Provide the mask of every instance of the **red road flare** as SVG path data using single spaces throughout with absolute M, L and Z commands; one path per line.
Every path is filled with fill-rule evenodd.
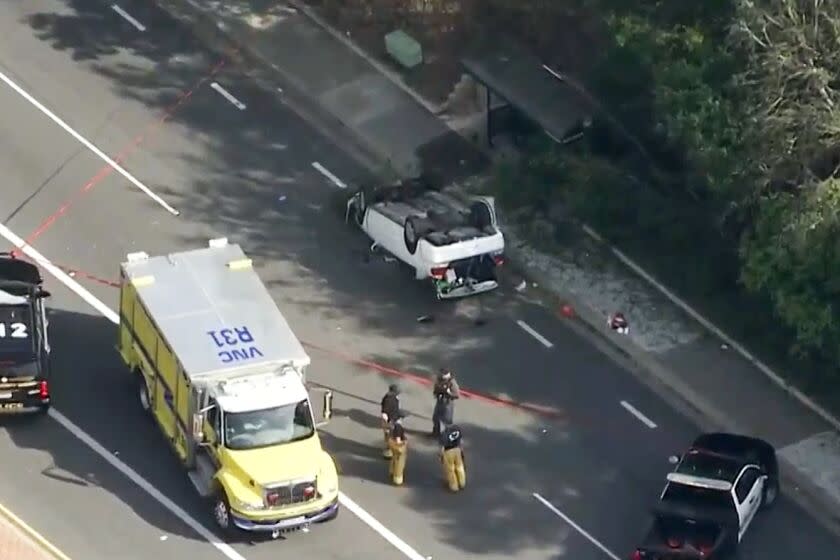
M 111 287 L 120 288 L 120 283 L 98 277 L 94 275 L 75 269 L 73 269 L 59 265 L 53 262 L 53 264 L 65 272 L 72 277 L 81 277 L 107 286 Z
M 432 381 L 425 376 L 399 370 L 380 364 L 352 356 L 303 341 L 303 345 L 313 349 L 332 356 L 344 361 L 372 369 L 386 375 L 403 379 L 426 386 L 432 386 Z M 461 393 L 464 397 L 498 406 L 502 406 L 525 411 L 542 416 L 557 419 L 567 419 L 566 415 L 560 411 L 550 407 L 529 403 L 515 401 L 511 399 L 484 394 L 468 390 L 462 389 Z
M 222 59 L 203 77 L 188 90 L 180 93 L 177 101 L 167 108 L 159 119 L 149 124 L 142 133 L 135 137 L 132 143 L 121 151 L 113 161 L 121 165 L 126 158 L 140 147 L 145 141 L 154 136 L 167 121 L 171 119 L 185 102 L 206 82 L 216 75 L 226 63 L 226 59 Z M 39 237 L 56 222 L 58 218 L 65 214 L 72 205 L 99 183 L 113 172 L 113 167 L 107 165 L 102 168 L 74 195 L 62 204 L 57 211 L 47 217 L 25 240 L 28 245 Z M 230 56 L 235 55 L 238 49 L 233 49 Z M 18 251 L 15 251 L 16 256 L 20 256 Z
M 111 287 L 120 288 L 120 283 L 118 282 L 102 278 L 86 272 L 59 264 L 54 261 L 49 261 L 55 266 L 72 277 L 78 277 Z M 25 255 L 20 255 L 15 257 L 31 261 L 34 264 L 38 265 L 38 263 Z
M 202 78 L 189 90 L 181 94 L 176 102 L 164 111 L 163 116 L 146 127 L 143 133 L 139 134 L 128 147 L 121 151 L 114 160 L 120 163 L 143 144 L 148 138 L 154 136 L 163 124 L 172 118 L 183 104 L 197 89 L 221 70 L 227 60 L 222 59 Z M 303 341 L 303 345 L 347 362 L 366 367 L 387 375 L 404 379 L 426 386 L 431 386 L 431 380 L 418 374 L 403 371 L 370 361 L 348 355 Z M 483 394 L 462 388 L 461 394 L 467 398 L 499 406 L 522 410 L 542 416 L 558 419 L 565 419 L 565 415 L 560 411 L 547 406 L 515 401 L 507 398 Z M 26 239 L 26 244 L 30 244 L 47 230 L 80 198 L 113 172 L 113 167 L 107 165 L 102 168 L 72 197 L 66 201 L 53 213 L 46 218 Z M 111 287 L 119 288 L 121 284 L 72 268 L 63 266 L 53 262 L 55 266 L 72 276 L 78 276 Z M 17 250 L 13 250 L 13 256 L 26 258 Z M 231 56 L 235 55 L 239 48 L 232 49 Z
M 371 369 L 386 375 L 403 379 L 425 386 L 432 386 L 432 381 L 428 378 L 418 374 L 400 370 L 381 364 L 353 356 L 304 341 L 301 341 L 303 345 L 343 361 Z M 548 418 L 567 420 L 568 416 L 561 411 L 550 407 L 533 403 L 529 403 L 481 393 L 465 389 L 461 389 L 461 395 L 467 398 L 498 406 L 503 406 L 524 411 Z M 87 279 L 111 287 L 120 288 L 119 282 L 101 278 L 85 272 L 58 264 L 53 261 L 53 264 L 70 275 Z

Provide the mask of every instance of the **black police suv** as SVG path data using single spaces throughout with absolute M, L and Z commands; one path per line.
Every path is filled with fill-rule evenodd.
M 15 257 L 13 253 L 0 253 L 0 414 L 35 413 L 45 413 L 50 405 L 50 351 L 47 332 L 48 326 L 44 301 L 51 295 L 42 288 L 43 279 L 37 266 Z
M 631 560 L 715 560 L 736 556 L 739 545 L 758 512 L 773 505 L 780 494 L 779 471 L 775 449 L 767 442 L 754 437 L 725 433 L 707 433 L 699 436 L 681 457 L 674 456 L 675 470 L 667 475 L 667 483 L 653 512 L 654 517 L 641 545 L 631 555 Z

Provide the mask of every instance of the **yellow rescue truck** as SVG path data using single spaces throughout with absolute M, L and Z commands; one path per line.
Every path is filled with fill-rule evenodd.
M 322 447 L 317 430 L 331 415 L 332 394 L 325 390 L 317 425 L 305 381 L 305 370 L 311 361 L 241 248 L 223 238 L 209 241 L 209 247 L 150 258 L 146 253 L 131 253 L 121 267 L 119 351 L 134 375 L 141 407 L 153 418 L 183 464 L 199 494 L 211 500 L 213 516 L 220 529 L 268 532 L 274 536 L 334 518 L 338 515 L 338 477 L 334 460 Z

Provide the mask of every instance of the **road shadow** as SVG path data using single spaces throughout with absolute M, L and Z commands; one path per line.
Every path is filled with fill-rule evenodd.
M 323 326 L 322 343 L 335 346 L 326 331 L 348 315 L 360 325 L 366 339 L 401 345 L 388 355 L 360 345 L 354 353 L 395 367 L 432 372 L 443 364 L 455 369 L 464 387 L 481 387 L 484 392 L 553 405 L 553 397 L 542 379 L 525 374 L 543 359 L 534 351 L 525 356 L 510 332 L 477 328 L 473 311 L 494 325 L 506 312 L 511 301 L 500 295 L 488 294 L 487 303 L 437 304 L 428 284 L 409 281 L 398 267 L 377 258 L 367 258 L 369 241 L 343 221 L 340 202 L 347 192 L 332 193 L 312 175 L 313 153 L 337 154 L 336 148 L 292 116 L 272 95 L 238 79 L 249 102 L 248 111 L 230 111 L 213 92 L 193 95 L 174 119 L 187 128 L 203 155 L 175 154 L 192 170 L 182 183 L 157 190 L 190 221 L 208 225 L 238 243 L 262 266 L 258 269 L 294 325 L 299 321 Z M 539 490 L 577 509 L 593 523 L 622 528 L 637 513 L 633 499 L 609 508 L 621 474 L 608 459 L 613 456 L 572 439 L 564 428 L 543 432 L 537 420 L 517 432 L 491 422 L 463 422 L 468 444 L 469 491 L 454 498 L 442 490 L 440 467 L 433 442 L 413 444 L 407 474 L 407 502 L 412 510 L 422 512 L 441 541 L 463 552 L 516 554 L 522 548 L 557 545 L 558 522 L 536 508 L 531 492 Z M 82 388 L 90 398 L 59 404 L 69 417 L 132 466 L 176 503 L 189 504 L 194 511 L 205 511 L 165 445 L 156 429 L 142 417 L 122 363 L 111 347 L 116 335 L 113 325 L 102 319 L 70 314 L 65 319 L 57 315 L 53 327 L 56 355 L 67 355 L 67 368 L 79 374 L 57 382 L 56 393 L 70 395 Z M 47 14 L 32 20 L 41 38 L 57 49 L 74 51 L 99 73 L 110 78 L 117 95 L 142 102 L 158 114 L 211 70 L 214 59 L 186 30 L 160 14 L 133 12 L 150 24 L 142 39 L 97 31 L 108 24 L 79 0 L 64 0 L 73 15 Z M 383 481 L 387 467 L 379 457 L 381 433 L 369 416 L 376 413 L 375 405 L 369 414 L 346 410 L 349 433 L 330 430 L 324 444 L 335 451 L 345 476 Z M 370 178 L 341 155 L 332 156 L 351 182 Z M 145 59 L 144 65 L 110 59 L 114 47 Z M 183 235 L 177 248 L 204 246 L 207 239 Z M 641 501 L 652 495 L 647 481 L 630 492 Z M 568 349 L 584 363 L 587 345 L 577 342 Z M 409 428 L 421 433 L 428 422 L 421 417 L 410 419 Z M 558 473 L 586 473 L 580 480 L 561 480 Z M 160 461 L 148 461 L 149 449 L 160 450 Z M 435 315 L 433 323 L 417 323 L 421 315 Z
M 213 531 L 209 510 L 191 486 L 176 457 L 150 419 L 142 413 L 128 372 L 114 348 L 117 330 L 113 324 L 103 317 L 52 309 L 49 316 L 52 365 L 51 387 L 55 409 L 119 460 L 135 471 L 157 489 L 187 511 L 195 512 L 198 520 Z M 200 541 L 197 534 L 149 496 L 124 474 L 115 469 L 63 427 L 46 417 L 37 419 L 21 417 L 2 422 L 17 447 L 47 453 L 51 458 L 51 467 L 41 472 L 42 476 L 73 485 L 96 486 L 109 492 L 131 508 L 141 519 L 165 532 Z
M 429 531 L 441 542 L 469 554 L 515 555 L 524 551 L 552 549 L 552 555 L 562 559 L 577 545 L 566 541 L 579 537 L 534 498 L 533 493 L 539 493 L 584 526 L 592 528 L 598 536 L 617 550 L 630 550 L 642 529 L 644 504 L 652 503 L 668 465 L 663 461 L 663 472 L 643 480 L 635 480 L 619 468 L 586 458 L 592 456 L 591 449 L 582 454 L 582 443 L 567 429 L 557 425 L 545 431 L 544 424 L 536 420 L 521 430 L 509 430 L 478 424 L 466 419 L 458 422 L 464 431 L 467 472 L 467 488 L 456 496 L 445 487 L 438 444 L 423 434 L 424 423 L 410 422 L 409 451 L 403 488 L 392 487 L 388 479 L 388 462 L 381 457 L 380 431 L 368 427 L 362 413 L 356 413 L 360 420 L 351 438 L 332 434 L 324 436 L 325 445 L 336 456 L 344 476 L 362 480 L 387 500 L 398 500 L 407 505 L 412 514 L 421 516 Z M 408 523 L 398 511 L 393 513 L 396 522 Z M 633 486 L 632 500 L 627 500 L 627 483 Z M 614 504 L 617 490 L 623 498 Z M 370 444 L 358 444 L 359 439 L 370 440 Z M 347 426 L 334 431 L 348 432 Z
M 220 55 L 204 47 L 190 29 L 173 20 L 152 2 L 131 2 L 124 7 L 148 27 L 140 34 L 115 15 L 107 4 L 75 0 L 55 0 L 67 8 L 60 13 L 34 13 L 24 18 L 40 39 L 55 49 L 69 52 L 85 66 L 110 80 L 114 92 L 121 98 L 139 101 L 161 116 L 177 104 L 177 113 L 169 120 L 186 126 L 199 154 L 171 154 L 196 172 L 180 185 L 153 185 L 156 191 L 191 220 L 206 223 L 242 245 L 259 262 L 283 261 L 293 266 L 281 275 L 264 269 L 266 283 L 283 288 L 283 298 L 290 304 L 305 306 L 314 318 L 329 320 L 350 314 L 372 332 L 391 338 L 410 340 L 422 335 L 414 319 L 438 311 L 430 283 L 410 281 L 407 273 L 394 263 L 369 254 L 369 241 L 356 229 L 344 223 L 344 205 L 348 192 L 335 190 L 310 168 L 317 154 L 335 154 L 337 172 L 350 186 L 373 181 L 372 176 L 282 105 L 275 93 L 262 90 L 242 75 L 230 57 L 213 79 L 229 77 L 242 87 L 241 95 L 249 101 L 247 111 L 231 111 L 217 93 L 209 89 L 208 74 L 219 66 Z M 450 141 L 442 138 L 441 145 L 429 146 L 429 171 L 437 175 L 446 172 L 432 164 L 440 154 L 454 151 Z M 206 244 L 206 239 L 184 237 L 183 245 Z M 451 173 L 469 169 L 467 156 L 458 152 L 458 160 L 466 162 Z M 199 89 L 179 106 L 180 97 L 199 85 Z

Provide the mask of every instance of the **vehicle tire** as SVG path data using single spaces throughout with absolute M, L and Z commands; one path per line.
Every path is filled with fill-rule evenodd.
M 145 414 L 151 415 L 151 401 L 147 384 L 143 375 L 140 371 L 135 371 L 135 377 L 137 386 L 138 398 L 141 408 Z
M 237 534 L 236 527 L 231 518 L 231 510 L 228 498 L 223 490 L 219 490 L 216 494 L 213 500 L 213 506 L 212 511 L 214 522 L 221 532 L 227 537 L 232 537 Z
M 429 230 L 428 225 L 424 223 L 422 219 L 414 216 L 409 216 L 406 221 L 404 228 L 404 239 L 405 245 L 410 254 L 415 254 L 420 240 Z
M 763 490 L 762 497 L 762 501 L 761 505 L 762 509 L 768 509 L 772 507 L 777 500 L 779 493 L 779 482 L 777 478 L 772 477 L 768 477 L 767 481 Z
M 51 406 L 52 405 L 48 404 L 47 405 L 43 405 L 38 408 L 33 414 L 37 417 L 44 417 L 48 415 Z
M 485 203 L 476 201 L 469 206 L 470 214 L 470 223 L 476 228 L 483 231 L 487 228 L 491 227 L 493 223 L 490 211 Z

